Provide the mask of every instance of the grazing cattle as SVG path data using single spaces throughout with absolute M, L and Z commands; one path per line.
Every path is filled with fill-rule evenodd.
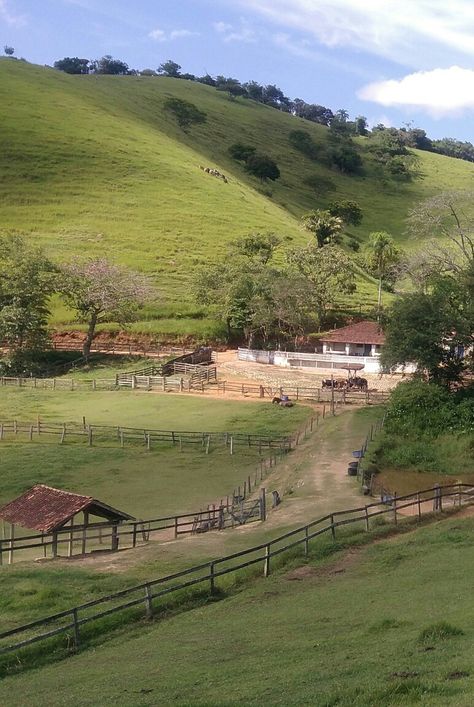
M 219 172 L 216 168 L 205 167 L 199 164 L 199 168 L 206 173 L 221 179 L 226 183 L 228 183 L 228 180 L 224 174 Z

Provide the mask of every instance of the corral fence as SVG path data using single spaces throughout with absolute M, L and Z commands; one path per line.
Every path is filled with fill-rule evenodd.
M 60 635 L 65 636 L 65 647 L 77 649 L 80 645 L 82 628 L 110 615 L 136 607 L 143 607 L 145 616 L 150 619 L 160 607 L 159 601 L 193 587 L 207 589 L 211 595 L 217 593 L 219 579 L 229 574 L 235 574 L 250 567 L 260 568 L 265 578 L 271 574 L 273 560 L 286 552 L 301 548 L 306 557 L 309 553 L 311 542 L 319 536 L 328 535 L 330 540 L 336 541 L 338 528 L 350 525 L 369 531 L 377 519 L 385 518 L 397 525 L 406 509 L 414 508 L 419 519 L 427 514 L 472 503 L 474 499 L 474 487 L 466 484 L 457 484 L 449 486 L 432 488 L 405 496 L 395 497 L 389 502 L 377 502 L 351 509 L 334 512 L 271 540 L 244 550 L 205 562 L 187 569 L 128 588 L 8 630 L 0 632 L 0 654 L 14 653 L 21 649 Z M 432 502 L 432 506 L 427 510 L 427 502 Z
M 71 557 L 78 554 L 83 555 L 90 552 L 113 551 L 134 548 L 149 541 L 151 534 L 171 530 L 175 539 L 182 535 L 203 533 L 213 530 L 223 530 L 266 519 L 266 508 L 265 489 L 262 490 L 258 499 L 228 498 L 199 511 L 143 520 L 129 521 L 120 523 L 100 522 L 90 523 L 86 525 L 72 522 L 66 526 L 49 533 L 38 533 L 15 536 L 13 526 L 10 526 L 10 537 L 0 539 L 0 565 L 13 563 L 20 553 L 23 559 L 34 558 L 35 553 L 40 553 L 41 558 Z
M 211 348 L 207 347 L 196 351 L 185 354 L 167 361 L 163 364 L 117 374 L 115 380 L 117 387 L 144 388 L 148 390 L 159 389 L 166 390 L 167 383 L 166 379 L 172 376 L 188 376 L 188 390 L 199 384 L 209 383 L 217 379 L 217 370 L 215 364 L 215 358 Z M 184 382 L 182 378 L 181 381 L 173 381 L 170 386 L 184 390 Z
M 375 404 L 387 401 L 390 396 L 389 392 L 374 390 L 360 391 L 332 388 L 293 386 L 281 386 L 232 382 L 224 381 L 217 381 L 217 391 L 222 394 L 231 393 L 236 393 L 243 396 L 265 398 L 281 397 L 285 395 L 294 400 L 306 400 L 314 402 L 324 402 L 328 403 L 333 401 L 338 404 L 360 403 Z
M 129 521 L 121 523 L 99 522 L 83 525 L 71 524 L 53 533 L 46 533 L 21 535 L 10 525 L 10 537 L 6 538 L 4 524 L 2 526 L 2 538 L 0 542 L 0 565 L 6 562 L 12 564 L 15 556 L 24 551 L 40 551 L 43 558 L 50 557 L 54 558 L 60 555 L 59 549 L 66 548 L 66 556 L 71 557 L 78 549 L 82 553 L 104 550 L 110 541 L 110 551 L 134 547 L 150 539 L 150 533 L 173 529 L 175 538 L 184 534 L 192 534 L 237 527 L 258 520 L 264 521 L 266 517 L 266 490 L 260 486 L 283 456 L 293 447 L 297 447 L 313 430 L 319 423 L 319 418 L 310 418 L 289 440 L 289 445 L 282 445 L 276 448 L 269 448 L 269 456 L 260 459 L 258 466 L 254 473 L 249 473 L 244 481 L 233 490 L 232 494 L 220 499 L 219 503 L 208 504 L 207 508 L 198 511 L 151 519 Z M 279 496 L 273 492 L 272 508 L 279 502 Z M 259 498 L 253 497 L 258 490 Z
M 152 357 L 157 356 L 162 357 L 176 355 L 180 356 L 189 353 L 189 349 L 182 347 L 174 347 L 160 346 L 142 343 L 108 342 L 93 341 L 91 348 L 91 353 L 106 353 L 123 355 L 150 356 Z M 82 351 L 84 341 L 75 339 L 59 338 L 50 343 L 52 350 L 65 351 Z
M 157 444 L 169 444 L 182 450 L 185 445 L 193 445 L 208 454 L 212 446 L 225 447 L 232 456 L 239 448 L 258 449 L 260 454 L 265 450 L 276 450 L 289 451 L 292 447 L 294 437 L 288 436 L 275 436 L 242 432 L 210 432 L 148 429 L 119 426 L 87 424 L 84 417 L 83 423 L 61 423 L 37 420 L 33 423 L 13 421 L 0 421 L 0 441 L 16 441 L 22 434 L 22 440 L 26 436 L 29 441 L 39 440 L 46 435 L 62 444 L 80 442 L 89 446 L 106 444 L 123 447 L 127 445 L 144 446 L 149 450 Z M 313 422 L 309 422 L 312 430 Z

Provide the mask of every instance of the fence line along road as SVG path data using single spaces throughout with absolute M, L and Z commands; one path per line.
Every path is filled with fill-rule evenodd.
M 438 486 L 413 494 L 392 498 L 390 502 L 378 502 L 359 507 L 332 513 L 262 544 L 194 566 L 179 572 L 143 583 L 73 607 L 57 613 L 0 633 L 0 654 L 13 653 L 23 648 L 62 634 L 66 636 L 68 646 L 72 644 L 77 649 L 80 644 L 82 627 L 110 615 L 143 605 L 146 618 L 152 618 L 155 609 L 154 601 L 174 594 L 184 589 L 205 585 L 211 595 L 217 591 L 217 580 L 226 575 L 253 566 L 260 566 L 265 577 L 271 573 L 272 559 L 290 550 L 302 547 L 305 556 L 309 554 L 310 542 L 321 535 L 329 534 L 332 540 L 336 540 L 338 528 L 359 522 L 368 532 L 374 519 L 383 516 L 388 516 L 396 526 L 400 519 L 400 513 L 405 509 L 415 507 L 419 519 L 428 513 L 425 508 L 427 502 L 434 502 L 429 512 L 440 512 L 445 508 L 471 504 L 474 499 L 474 487 L 466 484 L 456 484 L 442 488 Z M 13 637 L 21 639 L 13 643 L 7 642 Z

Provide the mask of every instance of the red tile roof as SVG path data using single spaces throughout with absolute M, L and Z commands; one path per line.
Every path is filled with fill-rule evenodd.
M 85 496 L 47 486 L 39 483 L 0 509 L 0 517 L 10 523 L 19 525 L 23 527 L 44 532 L 49 532 L 62 526 L 75 515 L 81 511 L 87 510 L 94 515 L 98 515 L 113 520 L 119 520 L 134 519 L 129 515 L 117 510 L 89 496 Z
M 383 332 L 378 323 L 371 321 L 363 321 L 350 325 L 337 329 L 321 338 L 322 342 L 344 343 L 355 344 L 383 344 L 385 340 Z

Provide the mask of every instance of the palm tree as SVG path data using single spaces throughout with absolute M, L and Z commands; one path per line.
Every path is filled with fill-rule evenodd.
M 378 310 L 380 314 L 382 300 L 382 283 L 390 268 L 399 263 L 401 256 L 401 252 L 391 235 L 384 231 L 370 233 L 369 238 L 364 249 L 364 254 L 366 263 L 370 270 L 375 273 L 379 280 L 378 291 Z

